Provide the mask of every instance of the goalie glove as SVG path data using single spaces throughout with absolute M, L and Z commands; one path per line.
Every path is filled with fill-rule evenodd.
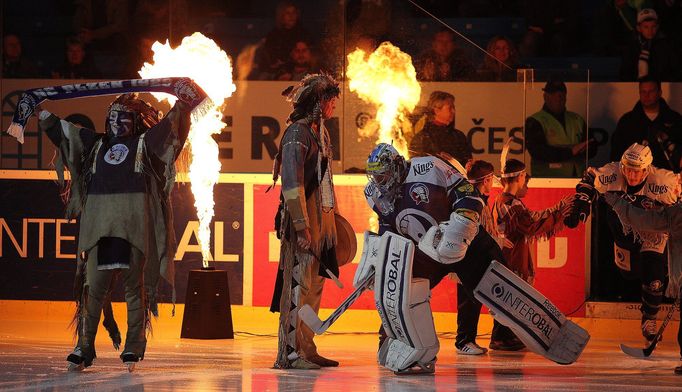
M 478 223 L 453 212 L 449 220 L 438 225 L 430 227 L 418 244 L 419 249 L 433 259 L 444 264 L 453 264 L 463 259 L 465 255 L 469 245 L 477 234 L 479 226 Z

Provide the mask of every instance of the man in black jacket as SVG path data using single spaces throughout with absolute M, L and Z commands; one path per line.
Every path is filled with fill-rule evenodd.
M 648 145 L 652 152 L 654 166 L 678 172 L 680 171 L 682 152 L 682 115 L 671 109 L 661 95 L 661 86 L 659 80 L 645 79 L 639 82 L 639 100 L 635 105 L 632 111 L 625 113 L 619 120 L 611 141 L 611 161 L 618 161 L 627 148 L 634 143 Z
M 640 11 L 637 17 L 637 34 L 623 53 L 620 71 L 620 77 L 622 81 L 636 81 L 647 77 L 670 82 L 680 80 L 680 58 L 677 51 L 671 41 L 666 38 L 659 29 L 658 17 L 655 11 L 647 8 Z

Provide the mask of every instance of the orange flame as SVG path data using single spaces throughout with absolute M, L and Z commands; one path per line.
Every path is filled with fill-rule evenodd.
M 349 90 L 354 92 L 364 101 L 374 105 L 377 109 L 376 117 L 379 123 L 378 138 L 377 143 L 393 143 L 394 147 L 404 156 L 408 156 L 407 151 L 407 142 L 403 136 L 400 124 L 406 122 L 406 114 L 413 110 L 419 101 L 421 92 L 421 87 L 416 78 L 416 72 L 410 56 L 389 42 L 384 42 L 372 53 L 368 56 L 363 50 L 357 49 L 348 55 L 347 77 L 349 81 Z M 360 133 L 364 137 L 373 136 Z M 372 126 L 366 128 L 373 132 Z
M 208 268 L 208 261 L 213 259 L 210 253 L 210 223 L 214 215 L 214 206 L 213 187 L 218 182 L 221 166 L 218 154 L 218 147 L 211 135 L 219 133 L 226 125 L 222 120 L 220 108 L 236 89 L 232 79 L 232 65 L 226 53 L 212 40 L 197 32 L 181 40 L 181 45 L 174 49 L 169 44 L 153 43 L 152 50 L 154 51 L 153 64 L 145 63 L 139 73 L 142 78 L 153 78 L 177 76 L 190 77 L 207 93 L 212 102 L 206 114 L 199 118 L 193 114 L 188 140 L 191 147 L 191 163 L 189 169 L 189 177 L 199 220 L 198 240 L 202 250 L 203 266 Z M 177 100 L 174 96 L 158 93 L 153 95 L 159 100 L 166 99 L 171 105 Z M 202 112 L 208 108 L 202 108 Z

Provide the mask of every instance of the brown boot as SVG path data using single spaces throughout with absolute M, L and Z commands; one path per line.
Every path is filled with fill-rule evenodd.
M 320 365 L 317 364 L 309 360 L 307 360 L 301 357 L 300 357 L 291 362 L 291 369 L 302 369 L 309 370 L 320 369 Z
M 315 354 L 307 358 L 307 360 L 316 364 L 322 367 L 337 367 L 339 364 L 339 362 L 323 357 L 318 354 Z

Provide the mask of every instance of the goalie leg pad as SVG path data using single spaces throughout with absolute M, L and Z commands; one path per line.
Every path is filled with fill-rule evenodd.
M 565 317 L 546 297 L 497 261 L 493 261 L 474 291 L 475 297 L 492 311 L 495 315 L 495 319 L 512 329 L 521 341 L 534 352 L 560 364 L 569 364 L 575 362 L 581 354 L 590 338 L 588 332 Z
M 375 285 L 375 304 L 381 318 L 383 326 L 388 336 L 379 353 L 379 363 L 396 372 L 400 373 L 415 366 L 429 368 L 433 368 L 433 362 L 439 350 L 439 342 L 437 338 L 430 306 L 430 291 L 428 279 L 412 278 L 412 266 L 414 251 L 414 245 L 411 240 L 395 234 L 386 232 L 381 238 L 385 243 L 382 265 L 377 266 Z

